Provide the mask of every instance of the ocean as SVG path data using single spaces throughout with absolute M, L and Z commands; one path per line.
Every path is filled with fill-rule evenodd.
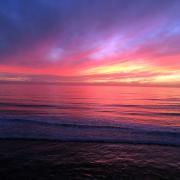
M 138 87 L 106 86 L 67 86 L 47 84 L 1 84 L 0 89 L 0 137 L 3 138 L 45 139 L 69 141 L 81 141 L 131 143 L 136 144 L 147 144 L 180 145 L 180 92 L 179 88 L 154 87 Z
M 47 84 L 0 84 L 0 179 L 49 179 L 134 179 L 151 179 L 179 179 L 180 175 L 180 92 L 179 88 L 151 87 L 91 86 L 78 86 Z

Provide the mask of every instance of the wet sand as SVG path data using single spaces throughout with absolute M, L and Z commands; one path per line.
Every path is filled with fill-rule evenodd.
M 180 175 L 180 147 L 174 147 L 154 145 L 139 145 L 123 144 L 103 143 L 61 142 L 57 141 L 35 140 L 7 140 L 0 140 L 0 180 L 10 179 L 37 180 L 46 179 L 139 179 L 179 179 Z

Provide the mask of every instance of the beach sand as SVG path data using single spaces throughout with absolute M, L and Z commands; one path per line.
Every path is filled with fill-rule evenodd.
M 41 140 L 19 140 L 8 139 L 4 140 L 0 140 L 0 180 L 13 179 L 33 180 L 50 179 L 116 179 L 180 179 L 180 147 L 176 147 L 153 145 L 124 144 L 102 143 L 78 142 L 65 142 Z

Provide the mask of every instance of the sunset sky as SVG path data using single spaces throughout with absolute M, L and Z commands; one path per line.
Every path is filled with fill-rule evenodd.
M 70 83 L 77 84 L 81 83 L 102 84 L 155 85 L 180 86 L 180 0 L 0 0 L 0 81 L 7 82 L 43 82 Z

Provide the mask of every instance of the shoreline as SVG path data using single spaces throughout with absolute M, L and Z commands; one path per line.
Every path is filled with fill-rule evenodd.
M 146 142 L 141 142 L 135 141 L 137 142 L 129 141 L 125 141 L 107 140 L 101 140 L 95 139 L 97 140 L 92 140 L 74 139 L 60 139 L 42 138 L 31 138 L 13 137 L 0 137 L 0 142 L 3 141 L 25 141 L 44 142 L 67 143 L 95 143 L 104 144 L 108 144 L 131 145 L 137 145 L 154 146 L 158 146 L 171 147 L 175 147 L 180 148 L 180 146 L 179 144 L 175 144 L 163 143 L 164 142 L 160 143 Z

